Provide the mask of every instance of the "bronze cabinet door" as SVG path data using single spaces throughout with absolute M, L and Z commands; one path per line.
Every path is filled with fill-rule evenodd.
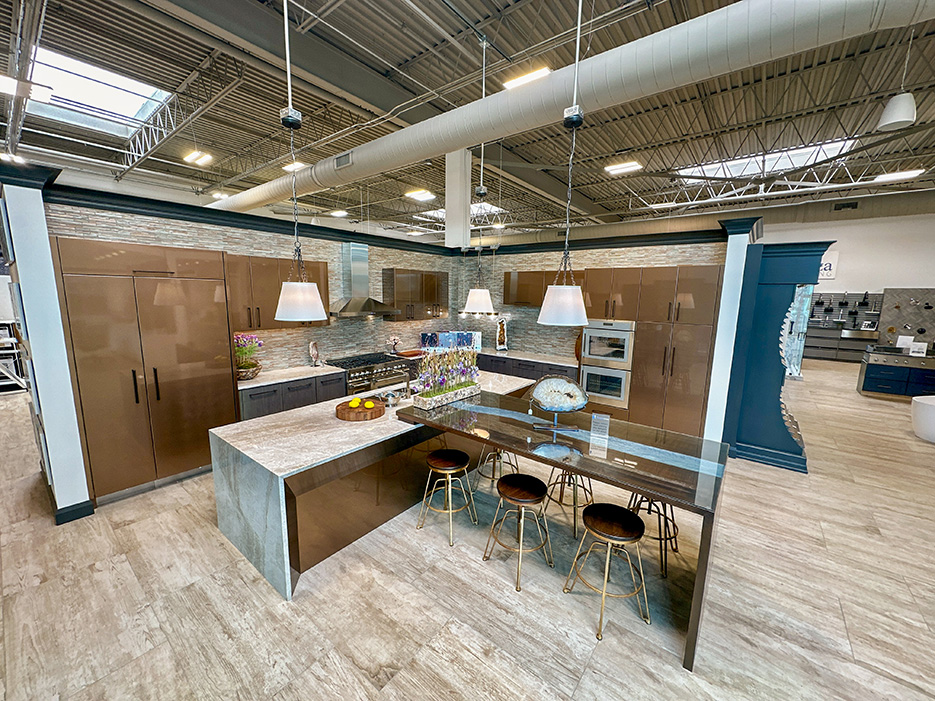
M 666 404 L 666 386 L 669 372 L 670 338 L 673 325 L 637 322 L 634 339 L 630 389 L 628 402 L 629 420 L 635 423 L 662 428 Z
M 329 311 L 330 305 L 330 297 L 328 275 L 328 267 L 326 262 L 317 262 L 313 261 L 306 264 L 307 276 L 309 281 L 317 284 L 326 315 Z M 316 322 L 308 322 L 307 325 L 312 326 L 325 326 L 329 325 L 329 319 Z
M 253 317 L 254 329 L 274 329 L 283 328 L 281 324 L 274 319 L 281 288 L 279 260 L 274 258 L 250 257 L 252 297 L 254 318 Z
M 610 301 L 612 290 L 614 270 L 610 268 L 586 269 L 582 290 L 588 319 L 608 319 L 612 318 Z
M 421 297 L 421 308 L 425 316 L 422 318 L 435 318 L 437 314 L 439 278 L 439 273 L 424 271 L 421 275 L 422 282 L 421 287 L 422 292 Z
M 201 467 L 211 463 L 207 429 L 235 422 L 235 400 L 226 304 L 222 281 L 211 280 L 136 278 L 135 282 L 141 339 L 158 479 Z
M 95 496 L 99 497 L 153 481 L 156 473 L 133 280 L 128 277 L 64 275 L 63 279 L 86 441 Z
M 638 312 L 637 321 L 662 322 L 672 322 L 674 318 L 677 276 L 678 268 L 674 267 L 650 267 L 642 269 Z
M 255 312 L 253 305 L 250 265 L 250 260 L 248 256 L 225 255 L 227 288 L 230 322 L 231 330 L 235 332 L 255 329 Z
M 546 283 L 546 273 L 543 271 L 523 271 L 518 273 L 517 286 L 517 303 L 531 306 L 540 307 L 543 300 L 547 284 L 551 284 L 552 277 Z
M 669 354 L 668 383 L 665 396 L 664 429 L 692 435 L 701 435 L 702 421 L 704 414 L 712 338 L 712 326 L 676 324 L 673 328 Z
M 610 296 L 610 318 L 617 320 L 637 320 L 641 287 L 642 268 L 614 268 Z
M 138 275 L 155 274 L 181 277 L 223 279 L 224 275 L 222 252 L 185 248 L 175 248 L 162 246 L 62 237 L 57 237 L 63 273 L 109 275 Z
M 675 308 L 673 319 L 675 323 L 713 325 L 715 321 L 715 314 L 718 304 L 719 290 L 722 267 L 715 265 L 700 266 L 679 266 Z

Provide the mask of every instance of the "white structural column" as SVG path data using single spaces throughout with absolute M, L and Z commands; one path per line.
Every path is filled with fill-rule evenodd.
M 464 149 L 446 154 L 445 235 L 445 246 L 451 248 L 470 247 L 470 233 L 471 175 L 472 156 L 468 150 Z
M 712 370 L 703 437 L 710 440 L 721 441 L 723 436 L 729 387 L 730 383 L 733 358 L 747 250 L 752 238 L 751 233 L 730 234 L 728 240 L 720 303 L 712 362 Z M 763 223 L 758 222 L 754 227 L 761 228 Z
M 34 374 L 34 394 L 44 430 L 48 454 L 47 477 L 59 512 L 88 501 L 89 497 L 65 338 L 41 190 L 37 188 L 3 185 L 3 195 L 14 256 L 15 278 L 18 282 L 24 320 Z

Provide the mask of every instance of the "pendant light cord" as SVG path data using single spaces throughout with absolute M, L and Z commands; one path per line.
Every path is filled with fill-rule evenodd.
M 292 200 L 293 208 L 293 222 L 294 244 L 293 262 L 296 269 L 296 275 L 299 282 L 308 282 L 302 254 L 298 233 L 298 210 L 296 180 L 296 171 L 294 168 L 291 173 Z M 290 143 L 290 150 L 293 162 L 295 162 L 294 137 L 294 130 L 289 129 Z M 292 277 L 292 272 L 290 269 L 290 282 Z
M 486 68 L 487 64 L 486 57 L 487 41 L 485 37 L 481 42 L 482 50 L 482 99 L 486 98 Z M 480 145 L 480 174 L 479 185 L 482 190 L 484 186 L 484 168 L 485 144 L 483 141 Z
M 912 43 L 914 35 L 914 28 L 911 32 L 904 64 L 901 81 L 901 85 L 900 89 L 903 93 L 905 90 L 905 83 L 909 62 L 911 50 Z

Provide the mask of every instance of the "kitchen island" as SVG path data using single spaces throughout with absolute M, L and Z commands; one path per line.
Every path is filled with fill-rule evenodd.
M 412 404 L 406 399 L 377 419 L 363 422 L 343 422 L 334 415 L 341 398 L 212 429 L 209 433 L 219 529 L 285 599 L 291 599 L 297 575 L 420 501 L 427 472 L 424 462 L 426 443 L 442 434 L 439 430 L 396 420 L 396 410 Z M 533 382 L 529 379 L 481 371 L 480 384 L 484 390 L 501 394 L 523 393 Z

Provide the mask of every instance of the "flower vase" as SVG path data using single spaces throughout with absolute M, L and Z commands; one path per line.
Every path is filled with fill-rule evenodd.
M 251 380 L 257 377 L 263 367 L 258 360 L 254 360 L 254 365 L 247 367 L 236 367 L 237 379 L 239 381 Z

